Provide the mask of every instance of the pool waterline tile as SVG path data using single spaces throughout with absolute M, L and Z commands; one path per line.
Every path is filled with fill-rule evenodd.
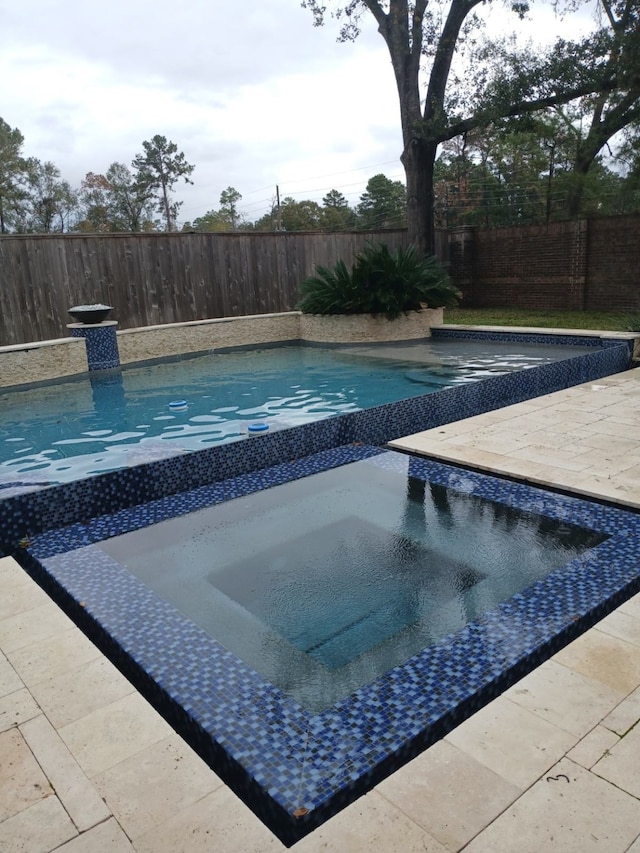
M 350 445 L 271 469 L 168 498 L 150 514 L 147 506 L 120 512 L 118 521 L 99 519 L 34 538 L 29 555 L 47 564 L 49 575 L 33 560 L 30 568 L 76 616 L 177 729 L 286 844 L 294 842 L 441 737 L 612 609 L 639 588 L 635 559 L 640 550 L 640 521 L 635 514 L 411 457 L 411 475 L 493 500 L 606 532 L 611 537 L 592 551 L 597 557 L 578 560 L 524 591 L 462 630 L 450 635 L 323 712 L 310 714 L 275 688 L 132 578 L 96 570 L 97 564 L 79 572 L 64 551 L 157 519 L 179 513 L 335 466 L 366 458 L 376 465 L 406 465 L 407 457 L 366 446 Z M 210 663 L 203 674 L 203 659 Z

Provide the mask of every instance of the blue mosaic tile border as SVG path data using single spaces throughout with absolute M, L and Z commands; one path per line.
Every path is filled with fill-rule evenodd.
M 628 341 L 593 339 L 594 345 L 583 355 L 435 393 L 290 428 L 272 429 L 268 434 L 252 436 L 240 441 L 147 463 L 74 482 L 0 499 L 0 554 L 10 553 L 20 539 L 40 532 L 109 513 L 243 474 L 302 458 L 311 454 L 357 441 L 375 445 L 384 445 L 397 438 L 626 370 L 631 362 L 632 349 Z M 569 343 L 584 342 L 584 338 L 568 338 Z M 548 341 L 552 336 L 530 336 Z
M 88 371 L 110 370 L 120 366 L 118 345 L 116 332 L 117 324 L 109 320 L 104 326 L 98 325 L 76 326 L 71 329 L 71 336 L 85 339 L 88 367 Z
M 596 348 L 620 345 L 622 343 L 628 345 L 633 351 L 633 341 L 589 335 L 554 334 L 552 335 L 541 332 L 525 332 L 507 331 L 503 332 L 489 331 L 477 331 L 461 329 L 446 329 L 434 327 L 431 335 L 436 338 L 491 340 L 534 344 L 538 343 L 579 346 Z
M 488 476 L 428 460 L 409 457 L 409 474 L 462 492 L 606 533 L 610 538 L 459 631 L 450 635 L 325 711 L 315 714 L 304 710 L 164 602 L 90 543 L 161 519 L 363 458 L 372 465 L 406 471 L 407 456 L 366 446 L 351 445 L 160 500 L 155 503 L 38 536 L 18 556 L 36 578 L 58 599 L 199 753 L 287 845 L 295 842 L 435 741 L 640 589 L 640 516 L 632 512 Z

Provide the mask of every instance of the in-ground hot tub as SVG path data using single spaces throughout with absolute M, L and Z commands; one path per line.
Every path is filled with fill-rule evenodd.
M 348 445 L 36 536 L 19 552 L 20 561 L 69 612 L 212 767 L 284 842 L 290 845 L 437 740 L 640 588 L 637 563 L 640 552 L 640 518 L 634 513 L 363 445 Z

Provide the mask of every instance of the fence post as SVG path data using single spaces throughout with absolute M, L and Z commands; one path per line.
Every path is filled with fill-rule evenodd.
M 449 274 L 453 282 L 462 293 L 463 303 L 468 307 L 473 307 L 475 302 L 474 285 L 474 227 L 460 227 L 450 230 L 449 235 L 449 244 L 448 248 L 449 260 Z
M 582 219 L 574 221 L 571 238 L 571 268 L 569 283 L 569 310 L 583 311 L 586 307 L 586 297 L 588 262 L 588 220 Z

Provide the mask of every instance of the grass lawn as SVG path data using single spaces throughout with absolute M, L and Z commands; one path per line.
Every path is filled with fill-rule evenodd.
M 640 312 L 571 312 L 548 310 L 452 308 L 444 310 L 444 323 L 468 325 L 500 325 L 551 328 L 582 329 L 612 331 L 627 331 L 640 329 Z

